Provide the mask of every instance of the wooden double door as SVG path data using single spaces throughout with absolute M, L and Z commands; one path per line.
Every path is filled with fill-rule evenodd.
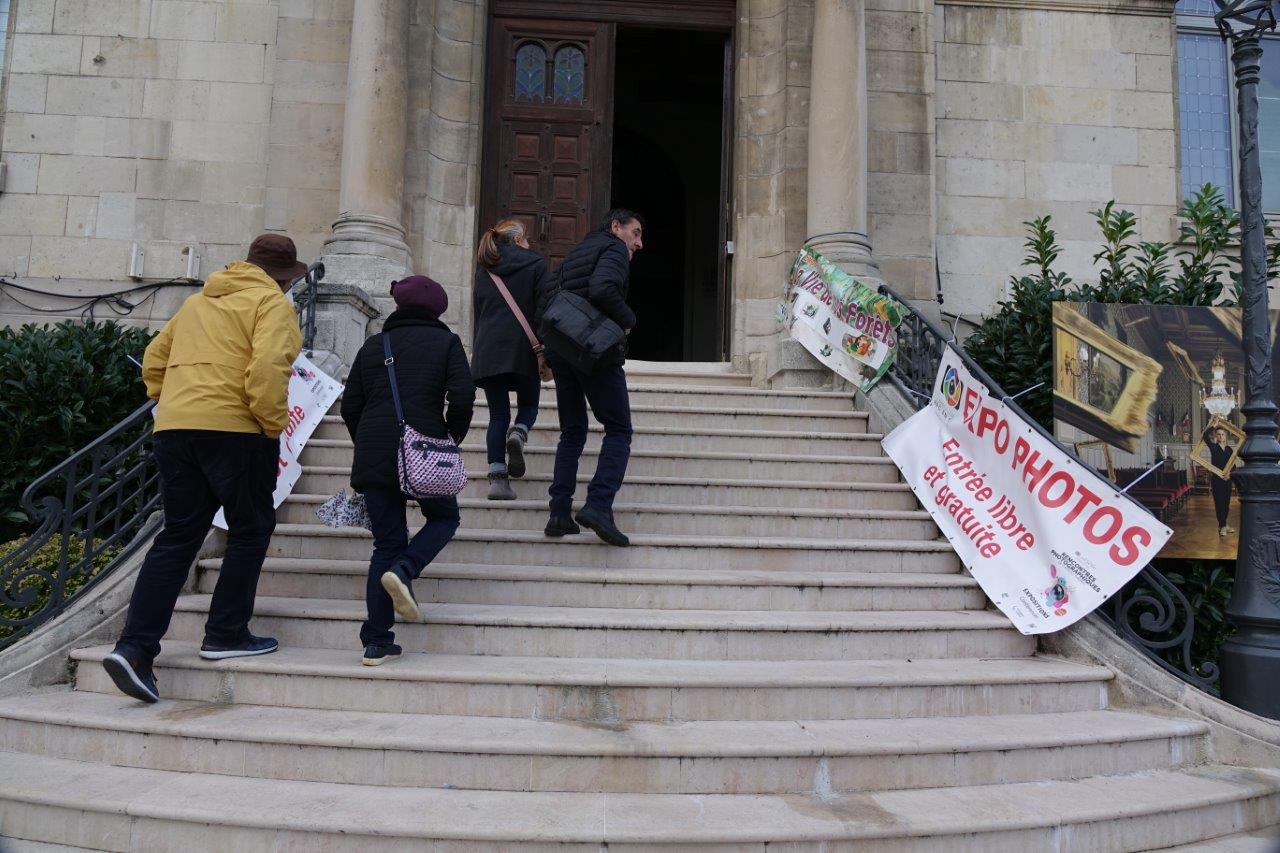
M 491 29 L 488 108 L 481 207 L 482 228 L 506 217 L 524 223 L 532 248 L 548 258 L 553 268 L 608 209 L 612 146 L 612 23 L 495 18 Z

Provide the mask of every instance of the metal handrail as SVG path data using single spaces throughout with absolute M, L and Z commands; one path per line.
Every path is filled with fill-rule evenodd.
M 293 296 L 295 308 L 303 338 L 302 348 L 310 357 L 313 353 L 317 329 L 317 311 L 320 294 L 320 284 L 325 275 L 325 264 L 317 261 L 310 265 L 306 273 L 296 281 L 290 291 Z
M 1192 661 L 1191 644 L 1195 631 L 1195 613 L 1185 595 L 1152 564 L 1147 564 L 1127 586 L 1113 596 L 1097 611 L 1115 632 L 1164 669 L 1196 687 L 1214 695 L 1218 694 L 1219 667 L 1209 660 L 1196 664 Z M 934 381 L 944 350 L 948 347 L 959 357 L 966 368 L 1025 423 L 1083 467 L 1103 479 L 1107 479 L 1023 410 L 989 374 L 968 356 L 953 337 L 942 330 L 885 284 L 878 291 L 900 303 L 905 309 L 904 319 L 898 330 L 898 354 L 887 375 L 891 383 L 910 398 L 918 411 L 927 405 L 932 395 Z M 1178 666 L 1170 663 L 1160 652 L 1177 649 Z M 1123 496 L 1146 512 L 1151 511 L 1127 492 Z
M 19 611 L 19 615 L 0 614 L 0 628 L 7 629 L 9 635 L 0 638 L 2 650 L 64 610 L 75 591 L 92 586 L 134 553 L 159 526 L 159 476 L 149 442 L 152 431 L 154 402 L 149 401 L 98 438 L 37 479 L 24 492 L 20 501 L 28 516 L 40 526 L 20 545 L 0 558 L 0 605 Z M 57 542 L 57 563 L 51 567 L 31 563 L 32 557 L 52 542 Z

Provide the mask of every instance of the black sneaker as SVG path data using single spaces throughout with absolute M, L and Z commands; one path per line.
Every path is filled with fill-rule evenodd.
M 402 653 L 402 648 L 394 644 L 370 644 L 365 647 L 362 662 L 366 666 L 378 666 L 382 664 L 399 658 Z
M 103 667 L 118 689 L 128 696 L 149 703 L 155 703 L 160 699 L 155 678 L 150 665 L 143 666 L 132 654 L 116 649 L 104 658 Z
M 381 576 L 381 585 L 391 598 L 395 612 L 404 621 L 420 622 L 422 618 L 421 612 L 412 591 L 410 578 L 401 565 L 394 565 Z
M 525 431 L 516 426 L 512 426 L 507 433 L 506 442 L 508 473 L 511 478 L 516 479 L 523 477 L 526 472 L 526 464 L 523 453 L 527 437 Z
M 544 530 L 544 536 L 557 538 L 569 535 L 575 535 L 581 533 L 581 528 L 568 516 L 551 516 Z
M 608 544 L 620 547 L 629 546 L 630 542 L 628 537 L 620 531 L 616 527 L 611 513 L 587 506 L 578 512 L 576 519 L 579 524 L 594 531 L 600 539 Z
M 242 643 L 231 646 L 211 643 L 207 641 L 203 643 L 199 652 L 200 657 L 207 660 L 219 660 L 262 655 L 275 652 L 279 647 L 278 641 L 273 638 L 250 636 L 248 640 Z

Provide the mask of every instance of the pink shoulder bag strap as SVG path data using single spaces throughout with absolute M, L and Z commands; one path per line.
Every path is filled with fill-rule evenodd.
M 502 279 L 491 271 L 487 271 L 489 276 L 514 315 L 529 341 L 537 360 L 540 378 L 544 381 L 550 381 L 552 376 L 545 359 L 544 348 L 534 332 L 524 314 L 505 285 Z

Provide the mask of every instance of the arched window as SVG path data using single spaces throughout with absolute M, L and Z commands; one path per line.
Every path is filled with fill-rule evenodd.
M 558 49 L 555 54 L 554 71 L 553 102 L 557 104 L 583 104 L 585 100 L 585 52 L 577 45 L 567 45 Z
M 514 98 L 515 102 L 532 102 L 541 103 L 546 100 L 546 74 L 547 56 L 545 48 L 538 43 L 530 42 L 523 45 L 517 50 L 515 59 Z

